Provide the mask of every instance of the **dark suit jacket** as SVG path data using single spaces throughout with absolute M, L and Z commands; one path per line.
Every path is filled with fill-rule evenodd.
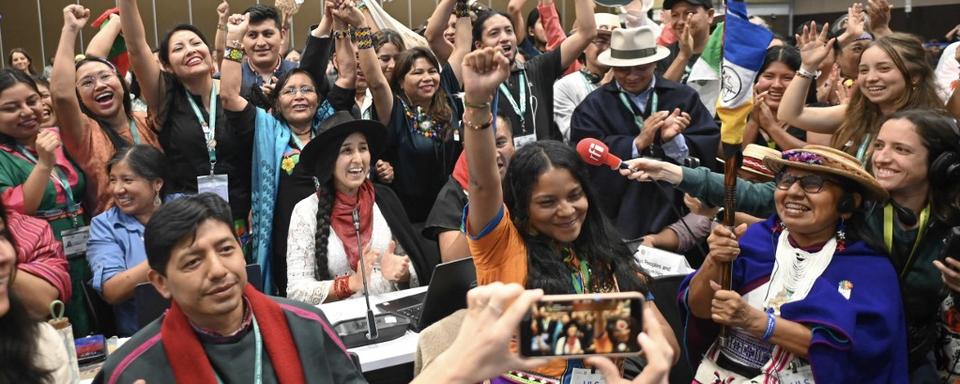
M 625 238 L 631 239 L 657 232 L 678 219 L 671 206 L 683 210 L 682 194 L 665 185 L 665 194 L 657 190 L 657 185 L 629 181 L 610 169 L 602 167 L 592 167 L 591 172 L 592 182 L 603 198 L 600 202 L 604 213 L 612 219 Z M 609 146 L 610 152 L 625 160 L 633 157 L 634 138 L 640 133 L 633 116 L 635 112 L 626 109 L 619 96 L 620 91 L 614 81 L 590 93 L 573 113 L 571 121 L 571 137 L 573 142 L 590 137 L 600 139 Z M 672 110 L 676 108 L 691 115 L 691 123 L 682 133 L 691 156 L 698 158 L 704 166 L 713 167 L 719 142 L 719 128 L 700 101 L 696 92 L 688 86 L 657 77 L 655 87 L 658 98 L 657 110 Z M 664 155 L 656 143 L 651 148 L 645 149 L 640 155 L 656 157 L 666 161 L 675 162 Z M 651 107 L 649 99 L 644 117 L 649 116 Z

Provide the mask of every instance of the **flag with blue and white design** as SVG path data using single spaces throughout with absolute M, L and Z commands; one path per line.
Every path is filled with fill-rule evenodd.
M 753 108 L 753 82 L 762 65 L 767 48 L 773 36 L 769 30 L 761 26 L 753 24 L 747 19 L 746 4 L 742 1 L 727 1 L 726 19 L 724 24 L 721 74 L 721 88 L 717 111 L 722 123 L 721 128 L 721 142 L 729 144 L 741 144 L 747 117 Z

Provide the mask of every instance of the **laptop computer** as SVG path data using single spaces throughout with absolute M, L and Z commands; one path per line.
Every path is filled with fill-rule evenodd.
M 476 273 L 472 258 L 467 258 L 436 265 L 432 279 L 426 292 L 416 294 L 377 304 L 378 308 L 385 313 L 392 313 L 409 318 L 411 322 L 411 330 L 418 332 L 439 320 L 451 314 L 459 309 L 466 308 L 466 295 L 468 290 L 476 286 Z

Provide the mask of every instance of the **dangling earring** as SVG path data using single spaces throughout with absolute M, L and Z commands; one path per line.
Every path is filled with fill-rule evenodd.
M 838 225 L 836 237 L 837 241 L 836 251 L 840 252 L 844 252 L 846 246 L 845 241 L 846 240 L 845 227 L 844 219 L 842 217 L 839 225 Z
M 158 191 L 155 195 L 154 202 L 153 202 L 155 207 L 159 207 L 162 203 L 162 202 L 159 196 L 159 192 Z

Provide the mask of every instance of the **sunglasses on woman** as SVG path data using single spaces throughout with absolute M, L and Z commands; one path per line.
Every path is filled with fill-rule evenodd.
M 840 185 L 839 181 L 834 178 L 816 174 L 811 174 L 803 176 L 797 176 L 785 172 L 781 172 L 774 179 L 776 187 L 781 190 L 789 190 L 794 183 L 799 182 L 802 189 L 808 193 L 818 193 L 822 191 L 825 182 L 831 182 L 835 184 Z

